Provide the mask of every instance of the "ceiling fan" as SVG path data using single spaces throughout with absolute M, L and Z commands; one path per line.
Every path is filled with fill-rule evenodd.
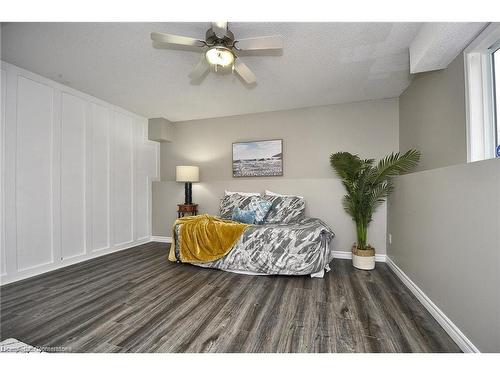
M 283 41 L 281 35 L 259 37 L 240 39 L 235 39 L 234 35 L 228 28 L 228 22 L 213 22 L 207 31 L 204 40 L 189 37 L 157 32 L 152 32 L 151 36 L 154 48 L 185 47 L 191 47 L 202 52 L 201 59 L 189 75 L 192 81 L 197 81 L 202 79 L 209 70 L 214 70 L 214 72 L 231 70 L 236 73 L 249 85 L 256 83 L 256 76 L 241 59 L 238 52 L 246 51 L 281 50 L 283 47 Z

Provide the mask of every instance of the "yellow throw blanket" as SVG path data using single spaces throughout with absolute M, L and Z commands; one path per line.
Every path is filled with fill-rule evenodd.
M 176 220 L 173 230 L 173 241 L 170 249 L 169 258 L 170 261 L 176 261 L 175 250 L 177 245 L 179 250 L 179 257 L 182 262 L 195 263 L 211 262 L 221 258 L 229 252 L 245 230 L 249 225 L 227 220 L 220 219 L 209 215 L 200 215 L 181 218 Z M 176 233 L 176 225 L 180 225 L 179 228 L 178 239 Z

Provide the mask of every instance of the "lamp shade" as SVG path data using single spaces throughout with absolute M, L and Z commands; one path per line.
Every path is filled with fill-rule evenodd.
M 177 166 L 176 169 L 176 181 L 179 182 L 198 182 L 199 180 L 199 167 L 195 166 Z

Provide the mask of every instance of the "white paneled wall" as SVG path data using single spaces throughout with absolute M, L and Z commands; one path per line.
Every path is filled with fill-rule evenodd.
M 111 136 L 110 129 L 111 125 L 110 116 L 110 112 L 104 107 L 96 104 L 92 104 L 91 109 L 91 124 L 90 151 L 91 155 L 90 180 L 91 181 L 90 188 L 91 197 L 89 200 L 91 203 L 90 210 L 92 214 L 90 227 L 91 247 L 92 251 L 99 251 L 107 249 L 111 245 L 110 234 L 111 230 L 110 225 L 110 213 L 111 209 L 110 196 L 111 172 Z
M 0 139 L 0 209 L 0 260 L 0 277 L 6 276 L 6 255 L 4 249 L 5 249 L 4 214 L 4 209 L 5 205 L 4 196 L 5 169 L 4 165 L 5 155 L 5 123 L 6 121 L 5 116 L 6 94 L 6 71 L 2 68 L 0 71 Z
M 159 144 L 147 140 L 147 120 L 110 104 L 9 64 L 1 62 L 1 178 L 0 243 L 1 247 L 0 268 L 2 284 L 35 275 L 70 264 L 149 241 L 151 230 L 151 181 L 159 178 Z
M 113 226 L 114 244 L 120 245 L 129 243 L 133 241 L 133 203 L 134 205 L 133 188 L 134 175 L 133 166 L 133 121 L 128 117 L 113 111 L 112 116 L 113 152 L 113 198 L 112 205 L 114 214 Z
M 63 92 L 61 96 L 61 158 L 60 181 L 61 245 L 62 259 L 68 259 L 85 254 L 86 250 L 86 211 L 85 207 L 86 199 L 86 159 L 87 155 L 86 148 L 86 131 L 87 127 L 86 110 L 86 102 L 76 96 Z

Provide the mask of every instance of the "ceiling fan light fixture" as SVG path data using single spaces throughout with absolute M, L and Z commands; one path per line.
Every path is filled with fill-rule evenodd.
M 206 60 L 212 65 L 226 67 L 233 64 L 235 57 L 232 51 L 225 47 L 217 46 L 209 49 L 206 53 Z
M 239 51 L 254 51 L 279 50 L 283 50 L 283 42 L 282 37 L 278 35 L 247 38 L 243 39 L 236 39 L 233 33 L 229 30 L 227 22 L 212 22 L 210 27 L 205 34 L 205 40 L 178 35 L 155 32 L 150 33 L 154 48 L 165 48 L 182 46 L 197 50 L 202 53 L 201 58 L 189 74 L 191 81 L 199 83 L 206 75 L 210 71 L 220 71 L 236 73 L 247 85 L 254 85 L 256 82 L 256 76 L 251 70 L 239 57 Z

